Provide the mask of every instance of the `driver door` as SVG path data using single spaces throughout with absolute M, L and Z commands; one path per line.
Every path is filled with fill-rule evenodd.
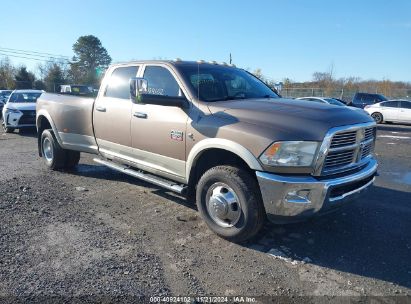
M 185 178 L 186 127 L 190 109 L 162 105 L 142 104 L 134 103 L 132 107 L 131 128 L 131 137 L 134 156 L 143 168 L 154 173 L 173 178 Z M 143 77 L 148 81 L 148 93 L 160 96 L 184 96 L 175 74 L 168 66 L 159 64 L 157 65 L 145 65 Z

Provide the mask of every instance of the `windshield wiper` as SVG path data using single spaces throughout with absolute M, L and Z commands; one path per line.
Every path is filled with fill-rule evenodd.
M 235 100 L 244 99 L 248 99 L 244 96 L 245 97 L 241 96 L 229 96 L 225 97 L 224 99 L 221 99 L 225 101 L 230 100 Z

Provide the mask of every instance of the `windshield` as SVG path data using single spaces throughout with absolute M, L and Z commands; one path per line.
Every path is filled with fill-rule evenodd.
M 32 103 L 37 101 L 38 97 L 42 94 L 41 92 L 37 93 L 26 93 L 14 92 L 10 97 L 9 102 L 16 103 Z
M 385 96 L 380 94 L 376 94 L 378 100 L 379 99 L 381 101 L 387 101 L 388 100 Z
M 345 106 L 345 104 L 335 99 L 331 98 L 325 98 L 325 99 L 329 104 L 341 106 Z
M 254 76 L 243 70 L 230 67 L 205 65 L 199 64 L 198 66 L 192 65 L 188 65 L 178 66 L 181 73 L 187 82 L 196 93 L 198 91 L 199 99 L 203 101 L 210 102 L 228 100 L 258 98 L 278 98 L 278 95 L 266 85 Z

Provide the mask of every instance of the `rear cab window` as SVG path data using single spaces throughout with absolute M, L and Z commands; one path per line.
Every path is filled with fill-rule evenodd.
M 104 96 L 107 97 L 122 99 L 130 99 L 130 87 L 129 83 L 131 78 L 136 77 L 138 72 L 139 66 L 128 66 L 126 67 L 119 67 L 113 70 L 112 74 L 111 74 L 105 91 Z

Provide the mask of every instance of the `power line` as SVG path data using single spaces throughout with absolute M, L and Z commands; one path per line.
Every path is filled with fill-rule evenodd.
M 13 57 L 27 59 L 31 60 L 51 62 L 55 62 L 55 60 L 49 59 L 43 59 L 30 57 L 15 55 L 0 52 L 0 56 L 1 55 L 9 57 Z M 72 62 L 67 59 L 63 59 L 69 63 L 71 63 Z
M 68 60 L 67 58 L 61 57 L 55 57 L 46 55 L 42 55 L 32 54 L 29 52 L 18 52 L 5 50 L 2 48 L 0 48 L 0 51 L 4 53 L 7 53 L 21 55 L 27 55 L 31 57 L 49 58 L 55 59 L 58 60 Z
M 30 51 L 18 49 L 9 48 L 1 47 L 0 45 L 0 49 L 8 50 L 18 52 L 35 53 L 33 54 L 48 55 L 58 57 L 63 57 L 70 58 L 70 56 L 61 55 L 57 54 L 47 53 L 46 52 Z

